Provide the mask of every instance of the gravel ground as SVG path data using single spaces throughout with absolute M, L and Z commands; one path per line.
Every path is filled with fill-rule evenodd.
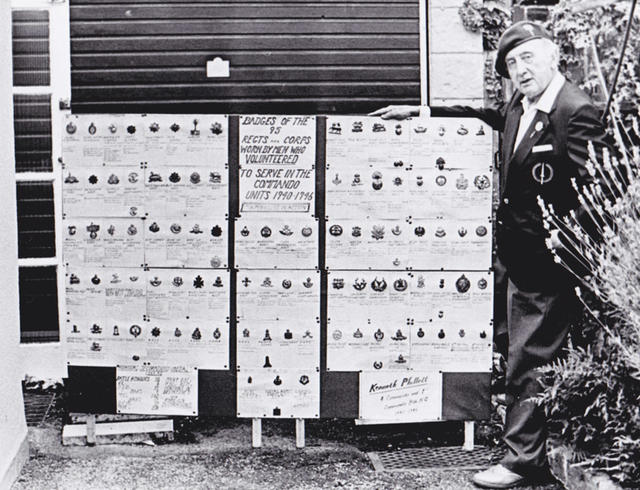
M 263 432 L 263 448 L 251 449 L 250 425 L 246 423 L 233 426 L 212 428 L 199 428 L 191 433 L 191 443 L 177 442 L 154 446 L 142 444 L 111 444 L 92 447 L 61 445 L 60 427 L 30 428 L 31 457 L 15 485 L 13 490 L 32 489 L 218 489 L 316 489 L 337 488 L 360 489 L 440 489 L 458 490 L 475 488 L 469 480 L 473 472 L 454 469 L 430 471 L 375 472 L 364 453 L 354 444 L 314 437 L 307 440 L 308 448 L 295 449 L 295 438 L 288 433 L 268 428 Z M 556 484 L 529 488 L 541 490 L 555 490 L 563 487 Z

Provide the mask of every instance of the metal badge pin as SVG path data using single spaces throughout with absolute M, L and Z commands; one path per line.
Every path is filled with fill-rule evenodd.
M 406 290 L 408 286 L 408 282 L 404 279 L 401 278 L 394 281 L 394 289 L 399 292 L 402 292 Z
M 285 334 L 284 332 L 283 336 L 285 340 L 291 340 L 293 337 L 293 333 L 289 330 L 291 329 L 286 329 Z
M 332 282 L 332 287 L 335 289 L 343 289 L 345 284 L 344 279 L 340 278 L 334 278 Z
M 93 122 L 92 122 L 88 128 L 88 131 L 90 135 L 94 135 L 96 133 L 97 129 Z
M 358 291 L 360 291 L 364 290 L 367 284 L 367 281 L 364 279 L 360 279 L 356 278 L 353 284 L 353 288 Z
M 362 233 L 361 227 L 359 226 L 353 226 L 352 229 L 351 235 L 356 238 L 357 238 L 361 237 Z
M 446 163 L 445 159 L 441 157 L 438 157 L 436 160 L 436 168 L 441 171 L 444 170 Z
M 442 187 L 443 186 L 446 184 L 447 180 L 445 176 L 441 175 L 440 175 L 436 177 L 435 181 L 437 185 Z
M 70 172 L 64 180 L 64 183 L 68 184 L 72 184 L 80 182 L 79 181 L 79 179 L 71 174 Z
M 181 178 L 181 176 L 176 172 L 172 172 L 169 177 L 168 180 L 172 183 L 176 183 L 180 182 Z
M 155 221 L 149 226 L 149 230 L 153 233 L 157 233 L 160 229 L 159 225 Z
M 198 184 L 201 182 L 201 178 L 199 173 L 197 172 L 192 172 L 190 175 L 189 179 L 192 184 Z
M 282 287 L 285 289 L 290 289 L 292 285 L 292 281 L 288 279 L 284 279 L 282 282 Z
M 159 337 L 161 333 L 161 332 L 160 328 L 156 326 L 151 331 L 152 336 L 155 337 Z
M 179 276 L 177 276 L 173 278 L 172 282 L 173 286 L 177 287 L 181 287 L 183 284 L 183 278 Z
M 479 175 L 474 178 L 474 184 L 478 190 L 484 190 L 490 187 L 490 180 L 488 176 L 486 175 Z
M 94 174 L 93 174 L 88 177 L 88 181 L 90 184 L 95 185 L 97 184 L 99 180 L 97 176 Z
M 269 276 L 265 277 L 262 283 L 261 282 L 261 287 L 269 287 L 269 288 L 273 286 L 271 280 Z
M 313 285 L 313 282 L 312 282 L 310 277 L 307 277 L 305 281 L 303 282 L 303 286 L 308 289 L 309 287 L 310 289 Z
M 352 124 L 352 132 L 357 133 L 359 133 L 363 131 L 363 125 L 362 121 L 354 121 Z
M 152 133 L 154 133 L 158 132 L 159 128 L 159 124 L 156 122 L 152 122 L 154 123 L 150 124 L 149 129 Z
M 162 182 L 162 176 L 158 173 L 151 171 L 149 175 L 148 180 L 149 183 L 158 182 Z
M 332 225 L 329 229 L 329 233 L 333 236 L 338 236 L 342 235 L 343 231 L 343 229 L 340 225 L 334 224 L 336 225 Z
M 417 333 L 417 335 L 419 338 L 423 338 L 425 334 L 424 330 L 421 328 L 420 327 Z
M 181 225 L 180 225 L 177 223 L 173 223 L 170 227 L 170 231 L 174 234 L 179 234 L 181 231 L 182 230 Z
M 302 236 L 306 238 L 312 235 L 313 231 L 311 227 L 303 227 L 301 231 Z
M 199 328 L 196 327 L 191 336 L 193 340 L 200 340 L 202 336 L 202 335 Z
M 392 340 L 397 341 L 402 341 L 407 339 L 407 338 L 399 328 L 396 332 L 395 336 L 392 337 Z
M 157 287 L 161 285 L 162 283 L 158 276 L 154 276 L 149 282 L 152 286 Z
M 101 282 L 101 280 L 97 274 L 91 278 L 91 282 L 95 285 L 99 285 Z
M 459 293 L 466 293 L 470 288 L 471 284 L 468 278 L 463 274 L 460 278 L 458 278 L 455 284 L 456 288 Z
M 220 237 L 222 233 L 222 230 L 220 226 L 216 225 L 212 227 L 210 232 L 213 237 Z
M 200 130 L 197 129 L 197 126 L 199 122 L 197 119 L 194 119 L 193 122 L 193 128 L 190 132 L 191 136 L 200 136 Z
M 377 277 L 371 282 L 371 287 L 374 291 L 378 292 L 382 292 L 387 289 L 387 284 L 384 278 L 382 280 L 378 280 Z
M 77 132 L 77 127 L 73 122 L 69 122 L 66 126 L 66 130 L 68 134 L 75 134 L 76 130 Z
M 136 129 L 135 125 L 131 125 L 127 126 L 127 133 L 131 135 L 135 134 L 136 130 Z
M 468 188 L 469 180 L 461 173 L 457 180 L 456 181 L 456 188 L 459 190 L 464 190 Z
M 212 183 L 217 184 L 221 183 L 222 177 L 220 173 L 216 172 L 210 172 L 209 177 L 209 182 Z
M 219 268 L 222 264 L 222 260 L 220 257 L 216 256 L 215 256 L 211 258 L 210 263 L 213 268 Z
M 272 232 L 270 228 L 268 226 L 264 226 L 261 230 L 261 235 L 263 238 L 267 238 L 271 236 Z
M 202 234 L 203 232 L 200 227 L 199 224 L 196 223 L 189 232 L 189 233 L 194 234 Z
M 338 341 L 342 339 L 342 332 L 339 330 L 334 330 L 332 333 L 332 338 L 336 341 Z
M 371 233 L 371 237 L 377 241 L 383 239 L 385 234 L 385 227 L 382 225 L 373 225 Z
M 108 126 L 108 130 L 109 130 L 111 134 L 115 134 L 117 131 L 117 126 L 113 123 Z
M 212 282 L 212 286 L 218 288 L 223 287 L 223 282 L 220 276 L 217 276 L 213 283 Z
M 217 122 L 211 124 L 210 129 L 211 133 L 215 135 L 219 135 L 223 132 L 223 128 L 221 123 Z
M 250 232 L 246 225 L 245 225 L 240 232 L 241 236 L 245 237 L 249 236 Z
M 213 338 L 217 340 L 218 340 L 221 338 L 222 334 L 219 328 L 216 328 L 213 333 Z
M 141 334 L 142 330 L 140 326 L 136 324 L 135 324 L 130 327 L 129 332 L 134 338 L 136 338 Z
M 203 278 L 199 275 L 197 275 L 193 282 L 193 287 L 197 289 L 203 288 L 205 284 Z
M 293 233 L 288 224 L 285 224 L 279 231 L 280 234 L 284 236 L 291 236 Z

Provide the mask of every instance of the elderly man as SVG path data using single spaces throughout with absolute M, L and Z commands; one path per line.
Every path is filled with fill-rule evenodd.
M 564 248 L 555 231 L 550 234 L 544 229 L 541 211 L 537 202 L 538 194 L 554 206 L 556 213 L 565 214 L 573 210 L 586 219 L 587 213 L 581 212 L 571 181 L 574 177 L 580 186 L 591 179 L 584 165 L 588 157 L 587 145 L 590 140 L 599 148 L 605 143 L 605 134 L 596 109 L 582 91 L 565 80 L 558 70 L 558 49 L 544 29 L 536 23 L 520 22 L 510 27 L 500 38 L 495 68 L 500 75 L 511 80 L 516 90 L 511 100 L 502 110 L 480 109 L 459 106 L 430 108 L 431 116 L 470 116 L 480 118 L 502 133 L 500 180 L 500 203 L 497 213 L 496 235 L 498 256 L 506 268 L 507 284 L 507 321 L 508 345 L 506 390 L 508 403 L 504 433 L 507 452 L 501 463 L 475 475 L 472 479 L 476 485 L 487 488 L 507 488 L 536 481 L 548 474 L 545 445 L 546 439 L 546 423 L 543 410 L 529 399 L 540 391 L 538 368 L 557 358 L 565 344 L 570 323 L 579 310 L 569 274 L 554 262 L 545 244 L 546 238 L 561 254 Z M 420 114 L 420 106 L 388 106 L 371 114 L 387 119 L 402 119 Z

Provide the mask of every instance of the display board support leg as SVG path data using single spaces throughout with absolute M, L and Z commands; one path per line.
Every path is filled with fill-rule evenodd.
M 262 426 L 260 418 L 254 418 L 252 421 L 252 447 L 257 448 L 262 447 Z
M 88 414 L 86 421 L 86 442 L 88 446 L 94 446 L 96 443 L 96 418 L 95 414 Z
M 305 419 L 296 419 L 296 448 L 305 448 Z
M 474 449 L 474 427 L 475 425 L 473 421 L 464 421 L 464 441 L 463 450 L 470 451 Z

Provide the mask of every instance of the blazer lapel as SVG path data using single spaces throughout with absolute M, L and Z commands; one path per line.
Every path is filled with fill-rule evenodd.
M 513 154 L 510 163 L 515 163 L 515 164 L 523 162 L 534 146 L 546 131 L 549 125 L 549 119 L 548 114 L 538 110 L 535 116 L 520 143 Z
M 520 117 L 522 116 L 523 110 L 521 103 L 521 96 L 514 100 L 510 109 L 507 113 L 507 119 L 505 123 L 505 130 L 503 136 L 503 150 L 502 154 L 503 158 L 503 166 L 501 174 L 501 192 L 504 190 L 509 164 L 512 158 L 513 149 L 519 125 Z

